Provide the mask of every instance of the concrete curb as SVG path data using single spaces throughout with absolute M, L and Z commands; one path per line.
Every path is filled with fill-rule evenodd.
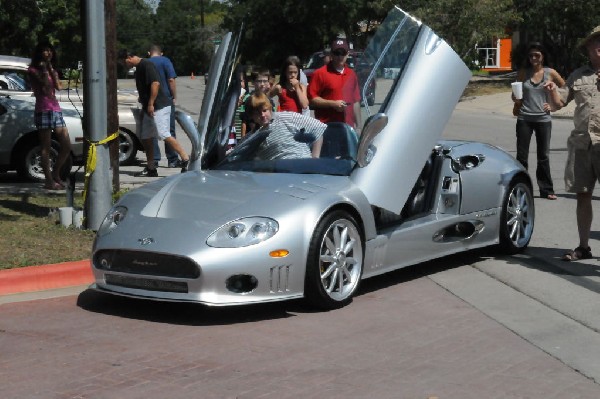
M 6 295 L 47 290 L 89 284 L 93 283 L 93 274 L 90 265 L 90 260 L 77 261 L 38 266 L 33 266 L 3 270 L 0 270 L 0 295 Z

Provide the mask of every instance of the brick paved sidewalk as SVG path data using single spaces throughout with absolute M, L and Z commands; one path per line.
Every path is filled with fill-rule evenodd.
M 425 277 L 415 276 L 414 270 L 393 273 L 366 281 L 354 302 L 343 309 L 321 313 L 309 311 L 298 302 L 233 308 L 207 308 L 195 305 L 153 302 L 106 296 L 88 291 L 76 296 L 1 305 L 0 331 L 2 398 L 94 398 L 137 399 L 170 398 L 371 398 L 442 399 L 495 398 L 594 399 L 600 397 L 600 386 L 530 344 Z

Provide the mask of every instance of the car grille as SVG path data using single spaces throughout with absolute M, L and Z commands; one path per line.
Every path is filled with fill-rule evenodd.
M 189 258 L 160 253 L 136 251 L 124 250 L 99 250 L 94 256 L 93 263 L 95 267 L 101 270 L 133 274 L 139 274 L 164 277 L 196 279 L 200 276 L 200 271 L 198 265 Z
M 188 293 L 188 286 L 186 282 L 175 282 L 171 281 L 155 280 L 137 277 L 106 274 L 105 277 L 105 283 L 113 285 L 128 288 L 141 289 L 151 291 L 171 292 L 178 293 Z

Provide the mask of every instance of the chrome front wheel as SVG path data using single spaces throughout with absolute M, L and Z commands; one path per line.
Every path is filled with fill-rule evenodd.
M 344 212 L 339 211 L 331 214 L 324 218 L 316 229 L 310 244 L 305 287 L 305 295 L 308 300 L 318 307 L 325 309 L 331 309 L 343 306 L 350 302 L 359 285 L 363 268 L 363 239 L 355 221 L 350 215 Z
M 500 236 L 500 246 L 505 253 L 513 254 L 521 251 L 528 245 L 533 234 L 535 214 L 533 197 L 530 187 L 522 181 L 518 180 L 510 185 L 504 200 L 501 217 Z

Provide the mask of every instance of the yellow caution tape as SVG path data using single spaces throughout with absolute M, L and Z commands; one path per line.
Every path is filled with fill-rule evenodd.
M 119 137 L 119 133 L 117 130 L 116 132 L 107 137 L 106 138 L 96 142 L 88 140 L 89 144 L 88 152 L 87 157 L 85 169 L 85 177 L 83 195 L 83 200 L 85 204 L 88 189 L 89 185 L 89 180 L 91 176 L 94 172 L 96 168 L 97 158 L 97 152 L 96 147 L 99 145 L 103 145 Z

